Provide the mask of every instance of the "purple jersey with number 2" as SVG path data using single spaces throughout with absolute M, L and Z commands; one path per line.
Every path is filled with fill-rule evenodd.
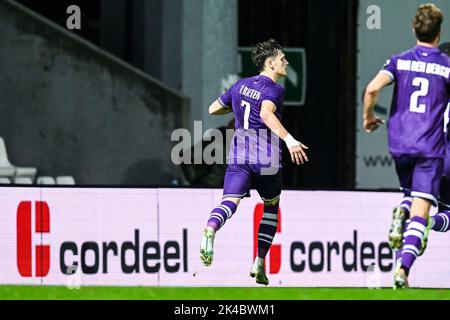
M 395 85 L 388 126 L 388 136 L 390 152 L 394 156 L 408 155 L 426 158 L 444 158 L 445 143 L 443 130 L 444 120 L 444 114 L 450 95 L 450 59 L 436 48 L 417 46 L 408 51 L 392 56 L 381 72 L 387 74 L 394 81 Z
M 281 158 L 281 146 L 279 138 L 271 135 L 271 131 L 264 123 L 260 116 L 261 105 L 264 100 L 268 100 L 274 103 L 276 107 L 275 115 L 280 120 L 284 97 L 284 89 L 268 77 L 261 75 L 242 79 L 234 84 L 229 90 L 219 97 L 218 101 L 223 107 L 228 108 L 232 107 L 235 118 L 235 136 L 233 140 L 234 146 L 230 150 L 228 163 L 239 161 L 242 163 L 246 161 L 255 164 L 266 164 L 268 162 L 261 160 L 276 154 L 279 163 Z M 239 147 L 237 141 L 243 141 L 242 147 Z

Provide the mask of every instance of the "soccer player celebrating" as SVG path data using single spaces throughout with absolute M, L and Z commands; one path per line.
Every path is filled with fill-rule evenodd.
M 429 230 L 433 230 L 439 232 L 447 232 L 450 228 L 450 132 L 449 127 L 450 121 L 449 117 L 450 107 L 450 101 L 444 115 L 444 129 L 446 142 L 446 146 L 444 162 L 444 170 L 440 185 L 440 192 L 438 209 L 438 213 L 430 217 L 430 221 L 425 231 L 419 256 L 423 254 L 426 248 L 428 240 Z M 396 261 L 401 257 L 400 250 L 403 239 L 402 231 L 405 224 L 409 222 L 410 208 L 412 199 L 410 194 L 410 190 L 404 190 L 404 197 L 400 206 L 394 208 L 393 217 L 389 235 L 389 241 L 390 245 L 396 252 Z M 450 41 L 439 45 L 439 50 L 450 57 Z
M 395 81 L 394 91 L 388 126 L 389 149 L 394 159 L 396 169 L 402 189 L 411 196 L 410 221 L 404 231 L 402 226 L 404 218 L 394 210 L 393 222 L 389 237 L 392 245 L 400 247 L 404 237 L 401 256 L 394 273 L 394 289 L 408 287 L 408 274 L 423 245 L 424 234 L 428 225 L 429 212 L 431 205 L 437 205 L 444 160 L 445 144 L 444 134 L 442 129 L 445 109 L 449 100 L 450 88 L 450 63 L 448 57 L 437 48 L 440 38 L 443 14 L 434 4 L 424 4 L 419 7 L 413 20 L 413 28 L 417 41 L 416 47 L 391 57 L 382 69 L 369 84 L 364 97 L 364 127 L 368 133 L 376 130 L 384 121 L 374 115 L 373 111 L 381 89 Z
M 268 285 L 269 281 L 265 273 L 264 262 L 265 257 L 271 245 L 277 229 L 279 200 L 282 186 L 281 175 L 281 157 L 280 138 L 285 142 L 290 153 L 292 161 L 298 165 L 302 164 L 308 160 L 304 151 L 307 147 L 292 137 L 280 122 L 284 96 L 284 89 L 277 83 L 278 79 L 287 75 L 287 67 L 288 63 L 281 47 L 275 40 L 271 39 L 256 45 L 251 54 L 252 60 L 262 73 L 256 76 L 239 80 L 226 92 L 209 106 L 210 115 L 220 115 L 233 112 L 235 117 L 235 131 L 227 161 L 227 170 L 225 176 L 222 203 L 212 210 L 206 227 L 203 232 L 200 251 L 200 258 L 205 266 L 210 266 L 213 260 L 214 251 L 213 247 L 216 232 L 233 216 L 241 199 L 249 193 L 250 188 L 254 186 L 264 202 L 264 214 L 258 230 L 258 252 L 249 276 L 256 278 L 258 284 Z

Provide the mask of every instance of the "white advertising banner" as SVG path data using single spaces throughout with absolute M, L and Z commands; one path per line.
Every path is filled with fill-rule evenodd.
M 211 210 L 221 202 L 222 191 L 214 189 L 28 188 L 2 187 L 0 191 L 0 260 L 2 267 L 0 271 L 0 284 L 65 285 L 71 287 L 88 285 L 132 286 L 257 286 L 248 275 L 256 252 L 258 225 L 263 212 L 263 206 L 256 191 L 252 191 L 252 197 L 243 199 L 236 213 L 216 235 L 213 266 L 204 267 L 198 258 L 201 235 Z M 266 269 L 271 286 L 300 287 L 388 287 L 392 286 L 393 254 L 386 243 L 392 208 L 401 200 L 401 193 L 375 192 L 300 191 L 283 191 L 280 204 L 280 221 L 271 250 L 266 259 Z M 447 234 L 432 232 L 427 250 L 415 263 L 410 278 L 411 285 L 416 287 L 450 288 L 450 242 Z

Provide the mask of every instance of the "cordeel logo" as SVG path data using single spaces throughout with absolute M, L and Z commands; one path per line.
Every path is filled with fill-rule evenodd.
M 307 242 L 294 238 L 284 241 L 283 245 L 286 249 L 289 257 L 286 267 L 295 273 L 311 272 L 316 273 L 326 272 L 330 273 L 339 270 L 350 273 L 361 271 L 367 272 L 370 266 L 374 270 L 380 270 L 380 272 L 391 272 L 393 268 L 393 252 L 390 248 L 388 242 L 379 242 L 371 241 L 360 235 L 361 231 L 353 229 L 349 236 L 353 235 L 352 240 L 348 239 L 347 236 L 335 235 L 336 239 L 325 240 L 325 239 Z M 267 255 L 266 262 L 270 263 L 269 267 L 266 266 L 266 271 L 272 274 L 276 274 L 280 272 L 282 255 L 281 244 L 273 243 Z M 264 204 L 257 204 L 254 210 L 253 221 L 253 259 L 256 257 L 258 248 L 258 231 L 260 223 L 264 214 Z M 279 208 L 278 217 L 277 233 L 281 233 L 282 216 Z M 301 232 L 297 235 L 301 236 Z
M 268 255 L 269 259 L 265 262 L 269 261 L 269 268 L 267 269 L 269 273 L 274 274 L 279 273 L 281 266 L 281 245 L 273 243 L 270 248 Z M 253 260 L 256 257 L 258 248 L 258 231 L 260 223 L 264 214 L 264 205 L 261 203 L 257 204 L 254 210 L 254 215 L 253 220 L 254 224 L 253 231 Z M 278 208 L 278 218 L 277 233 L 281 233 L 281 212 Z
M 17 265 L 19 273 L 23 277 L 32 277 L 33 265 L 32 245 L 33 241 L 32 224 L 32 201 L 22 201 L 19 205 L 17 211 Z M 34 210 L 35 234 L 41 234 L 50 232 L 50 213 L 48 203 L 40 201 L 34 201 Z M 50 245 L 36 245 L 34 253 L 35 269 L 34 277 L 46 277 L 50 268 Z

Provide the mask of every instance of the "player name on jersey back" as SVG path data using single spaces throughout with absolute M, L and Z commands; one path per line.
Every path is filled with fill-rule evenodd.
M 255 100 L 259 100 L 261 95 L 262 94 L 258 91 L 253 89 L 251 89 L 243 85 L 242 84 L 239 93 L 244 96 L 248 97 Z
M 441 76 L 445 78 L 449 78 L 450 72 L 450 68 L 436 63 L 429 63 L 421 61 L 410 60 L 406 60 L 398 59 L 397 62 L 397 71 L 403 71 L 422 72 L 428 74 L 436 75 Z

